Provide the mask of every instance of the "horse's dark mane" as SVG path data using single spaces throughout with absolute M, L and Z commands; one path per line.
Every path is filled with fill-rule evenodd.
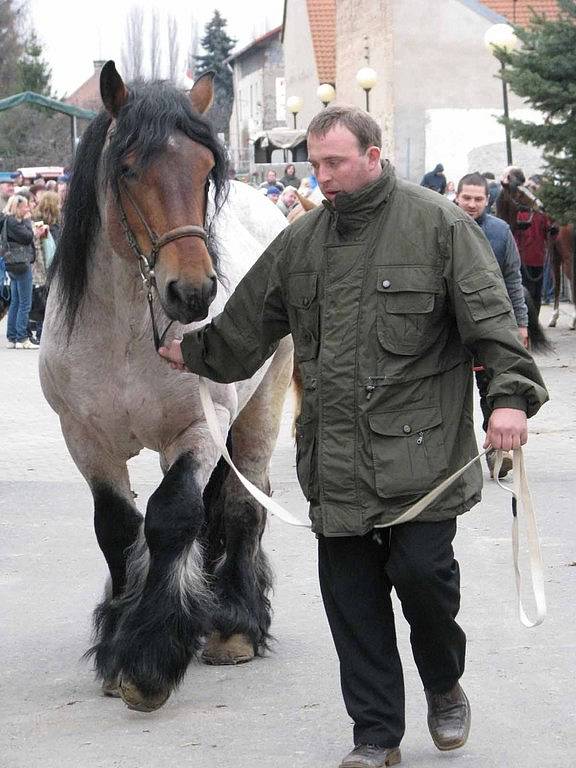
M 227 189 L 227 157 L 210 124 L 201 116 L 194 112 L 187 95 L 165 82 L 130 84 L 128 102 L 120 109 L 105 151 L 103 167 L 103 181 L 116 190 L 124 161 L 129 152 L 134 159 L 136 168 L 142 170 L 163 150 L 170 135 L 179 131 L 208 148 L 214 156 L 214 166 L 210 175 L 215 191 L 216 211 L 223 204 Z M 64 225 L 61 237 L 50 272 L 50 280 L 58 279 L 59 299 L 64 310 L 64 320 L 69 332 L 72 332 L 76 315 L 86 291 L 89 267 L 93 252 L 94 241 L 101 224 L 98 202 L 98 170 L 112 117 L 103 110 L 87 128 L 80 143 L 72 171 L 72 177 L 63 214 Z M 210 247 L 211 256 L 215 258 L 214 248 Z

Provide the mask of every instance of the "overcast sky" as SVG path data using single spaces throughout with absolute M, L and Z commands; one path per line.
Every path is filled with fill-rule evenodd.
M 238 40 L 238 47 L 248 44 L 253 38 L 281 24 L 284 0 L 220 0 L 216 2 L 201 0 L 196 3 L 186 0 L 96 0 L 86 3 L 76 0 L 29 0 L 30 14 L 35 29 L 44 47 L 45 58 L 51 67 L 53 89 L 59 97 L 71 93 L 93 73 L 93 60 L 114 58 L 121 72 L 121 49 L 125 34 L 126 15 L 135 4 L 142 8 L 147 19 L 155 8 L 161 15 L 162 38 L 167 39 L 166 22 L 168 13 L 177 18 L 180 37 L 179 41 L 183 73 L 185 69 L 185 54 L 189 47 L 193 15 L 198 23 L 200 38 L 204 33 L 204 28 L 216 8 L 227 21 L 227 33 Z M 144 38 L 146 44 L 147 38 L 145 29 Z

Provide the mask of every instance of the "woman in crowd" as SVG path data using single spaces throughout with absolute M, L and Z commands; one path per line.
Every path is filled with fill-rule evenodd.
M 33 341 L 40 342 L 47 294 L 46 282 L 48 270 L 52 262 L 61 231 L 60 220 L 60 209 L 58 196 L 56 192 L 47 191 L 43 195 L 34 213 L 34 226 L 36 258 L 32 267 L 33 289 L 32 307 L 28 327 L 28 335 Z
M 31 265 L 35 256 L 33 243 L 34 235 L 31 219 L 30 205 L 26 197 L 17 194 L 10 198 L 0 219 L 0 227 L 5 226 L 8 245 L 12 244 L 28 246 L 30 250 L 30 264 L 6 265 L 6 270 L 10 278 L 11 286 L 11 300 L 8 315 L 7 330 L 8 348 L 15 349 L 36 349 L 37 345 L 30 341 L 27 330 L 32 298 L 32 274 Z

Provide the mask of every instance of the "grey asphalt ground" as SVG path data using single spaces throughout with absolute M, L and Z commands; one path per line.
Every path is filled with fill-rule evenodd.
M 336 661 L 317 585 L 315 541 L 309 531 L 292 529 L 273 519 L 264 537 L 276 574 L 273 629 L 276 639 L 271 655 L 236 668 L 192 664 L 183 683 L 164 708 L 150 716 L 129 711 L 121 701 L 102 697 L 88 665 L 80 659 L 89 644 L 91 612 L 101 593 L 107 571 L 93 535 L 91 495 L 65 450 L 57 419 L 42 398 L 37 376 L 37 352 L 5 350 L 5 321 L 0 324 L 0 768 L 10 768 L 334 768 L 351 746 L 351 724 L 341 702 Z M 576 661 L 576 332 L 567 331 L 567 308 L 564 304 L 560 327 L 549 331 L 557 352 L 539 359 L 552 399 L 531 422 L 526 461 L 540 526 L 549 614 L 543 626 L 528 631 L 518 622 L 511 558 L 509 497 L 492 482 L 486 482 L 484 501 L 461 519 L 455 547 L 462 571 L 462 608 L 459 619 L 469 638 L 467 668 L 462 682 L 472 702 L 473 726 L 467 746 L 453 753 L 439 753 L 427 733 L 425 699 L 410 651 L 407 627 L 397 606 L 399 643 L 405 666 L 407 698 L 407 729 L 402 748 L 405 768 L 570 768 L 576 764 L 576 722 L 574 692 Z M 272 469 L 275 498 L 304 519 L 306 506 L 296 483 L 288 401 Z M 132 462 L 132 477 L 141 510 L 161 477 L 155 456 L 146 452 Z

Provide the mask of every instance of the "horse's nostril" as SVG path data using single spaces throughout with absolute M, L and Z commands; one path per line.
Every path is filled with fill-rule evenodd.
M 182 299 L 181 295 L 178 289 L 178 282 L 175 280 L 168 283 L 166 288 L 166 292 L 168 300 L 172 303 L 179 303 Z
M 214 274 L 208 277 L 207 293 L 207 300 L 210 301 L 215 297 L 217 290 L 217 278 Z

